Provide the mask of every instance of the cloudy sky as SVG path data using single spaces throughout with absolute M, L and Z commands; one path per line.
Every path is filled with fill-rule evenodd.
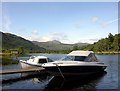
M 100 39 L 103 38 L 107 37 L 109 33 L 112 33 L 113 35 L 118 33 L 118 20 L 119 22 L 118 13 L 118 3 L 116 2 L 33 2 L 7 2 L 3 2 L 2 5 L 2 27 L 1 31 L 4 32 L 8 32 L 25 38 L 29 40 L 39 41 L 42 42 L 54 40 L 58 40 L 62 42 L 63 43 L 70 43 L 70 44 L 78 42 L 86 42 L 91 43 L 95 42 Z

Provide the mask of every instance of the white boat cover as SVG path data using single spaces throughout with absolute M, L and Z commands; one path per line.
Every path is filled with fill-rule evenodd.
M 73 51 L 67 55 L 71 55 L 72 57 L 72 55 L 77 56 L 87 56 L 91 53 L 95 53 L 92 51 Z
M 84 60 L 89 61 L 98 61 L 98 60 L 95 55 L 93 51 L 83 51 L 77 50 L 79 51 L 73 51 L 67 55 L 70 56 L 85 56 L 88 57 Z

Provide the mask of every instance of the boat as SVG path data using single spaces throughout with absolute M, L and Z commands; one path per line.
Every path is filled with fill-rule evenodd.
M 79 51 L 73 51 L 66 56 L 60 60 L 58 61 L 50 62 L 42 64 L 42 67 L 46 69 L 45 70 L 51 74 L 52 75 L 56 76 L 60 76 L 60 75 L 64 77 L 64 76 L 77 75 L 84 75 L 96 73 L 103 71 L 104 71 L 107 66 L 108 65 L 106 65 L 102 62 L 99 61 L 95 55 L 96 54 L 92 51 L 83 51 L 77 50 Z
M 45 56 L 32 56 L 27 60 L 21 60 L 19 61 L 21 66 L 21 68 L 29 68 L 38 67 L 42 67 L 40 66 L 44 63 L 51 62 L 53 61 Z

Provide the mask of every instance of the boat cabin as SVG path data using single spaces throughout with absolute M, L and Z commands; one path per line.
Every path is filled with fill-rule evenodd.
M 52 60 L 44 56 L 31 56 L 29 60 L 26 61 L 32 64 L 40 64 L 50 62 L 52 62 Z
M 65 61 L 71 61 L 69 60 L 74 61 L 79 61 L 92 62 L 97 62 L 98 60 L 95 55 L 93 51 L 73 51 L 70 53 L 65 57 L 60 60 L 65 60 L 63 61 L 67 60 Z

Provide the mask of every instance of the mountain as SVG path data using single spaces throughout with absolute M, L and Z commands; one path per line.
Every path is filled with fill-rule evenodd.
M 42 47 L 48 50 L 58 50 L 56 51 L 62 50 L 66 50 L 73 49 L 74 46 L 78 46 L 79 47 L 84 46 L 89 44 L 85 43 L 81 43 L 71 44 L 66 44 L 59 42 L 61 41 L 54 40 L 53 41 L 43 42 L 32 41 L 34 44 L 40 46 L 38 47 Z
M 17 49 L 21 47 L 25 49 L 26 50 L 35 51 L 44 52 L 45 50 L 45 48 L 40 47 L 36 45 L 30 41 L 23 38 L 15 35 L 13 34 L 0 32 L 0 35 L 2 35 L 2 48 L 5 49 Z
M 61 44 L 61 42 L 57 40 L 52 40 L 54 41 L 48 41 L 48 43 L 60 44 Z
M 59 42 L 61 41 L 56 40 L 45 42 L 31 41 L 25 39 L 21 37 L 10 33 L 6 33 L 0 32 L 0 35 L 2 35 L 2 48 L 6 50 L 7 49 L 18 49 L 22 47 L 24 49 L 28 51 L 35 52 L 52 52 L 57 51 L 72 50 L 74 47 L 75 49 L 80 47 L 82 46 L 89 45 L 86 43 L 82 43 L 70 44 L 66 44 Z
M 32 52 L 50 52 L 50 53 L 54 52 L 58 53 L 56 52 L 63 52 L 61 51 L 65 52 L 68 51 L 68 52 L 72 50 L 89 50 L 97 52 L 112 51 L 120 51 L 120 34 L 111 35 L 113 34 L 109 33 L 108 37 L 104 38 L 93 44 L 82 43 L 68 44 L 61 43 L 61 42 L 56 40 L 45 42 L 30 41 L 23 38 L 19 36 L 13 34 L 0 32 L 0 44 L 2 41 L 2 49 L 6 50 L 13 49 L 18 49 L 23 48 L 25 50 Z M 2 39 L 1 37 L 2 35 Z M 1 44 L 0 46 L 1 48 Z

